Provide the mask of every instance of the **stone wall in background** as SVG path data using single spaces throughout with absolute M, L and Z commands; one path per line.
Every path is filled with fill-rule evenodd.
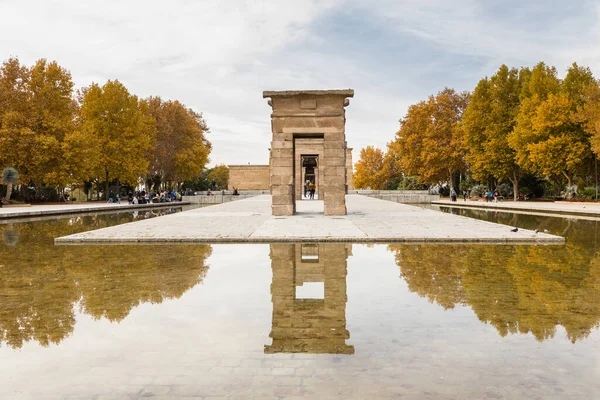
M 348 192 L 351 194 L 357 194 L 384 200 L 408 204 L 415 204 L 430 203 L 433 201 L 438 201 L 441 196 L 431 194 L 426 190 L 404 190 L 406 191 L 398 190 L 353 190 Z
M 269 190 L 270 188 L 269 165 L 229 165 L 229 175 L 228 190 L 232 191 L 234 187 L 240 190 Z

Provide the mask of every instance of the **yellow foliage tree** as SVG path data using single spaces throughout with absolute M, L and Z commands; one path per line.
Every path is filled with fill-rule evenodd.
M 556 69 L 547 67 L 544 63 L 540 63 L 533 70 L 528 82 L 522 93 L 522 104 L 514 131 L 509 136 L 509 143 L 516 153 L 516 159 L 520 166 L 543 176 L 554 176 L 563 175 L 567 180 L 568 186 L 572 186 L 573 178 L 579 174 L 591 156 L 589 136 L 579 118 L 579 111 L 585 102 L 584 94 L 594 82 L 591 70 L 573 64 L 563 82 L 557 78 Z
M 465 159 L 474 178 L 483 180 L 492 175 L 501 181 L 507 179 L 512 182 L 514 190 L 514 199 L 516 200 L 519 192 L 518 185 L 522 170 L 516 162 L 515 150 L 509 146 L 508 137 L 513 130 L 520 105 L 520 94 L 523 83 L 528 77 L 531 72 L 527 69 L 509 69 L 506 65 L 502 65 L 495 75 L 490 78 L 485 78 L 480 81 L 471 95 L 469 103 L 461 120 L 461 127 L 464 133 L 463 138 L 466 152 Z
M 395 145 L 389 149 L 399 153 L 400 166 L 403 172 L 409 175 L 416 175 L 422 182 L 434 184 L 441 182 L 448 182 L 452 185 L 454 173 L 466 170 L 464 158 L 464 148 L 461 136 L 462 132 L 458 124 L 468 103 L 468 93 L 458 93 L 452 89 L 446 88 L 435 96 L 430 96 L 427 101 L 422 101 L 410 107 L 406 115 L 401 121 L 401 126 L 396 135 Z
M 382 172 L 384 164 L 384 155 L 383 151 L 372 146 L 368 146 L 360 150 L 360 159 L 355 163 L 354 182 L 354 186 L 359 189 L 363 189 L 368 188 L 376 190 L 380 190 L 385 188 L 385 181 Z
M 162 182 L 181 182 L 185 180 L 190 180 L 198 176 L 208 162 L 211 146 L 205 135 L 209 130 L 206 123 L 201 114 L 195 112 L 177 101 L 164 101 L 159 97 L 150 97 L 148 101 L 150 111 L 155 119 L 157 126 L 157 132 L 154 150 L 151 155 L 148 173 L 150 177 L 158 176 Z
M 79 127 L 82 136 L 90 141 L 89 146 L 96 146 L 98 150 L 98 157 L 94 159 L 88 159 L 84 161 L 92 164 L 90 168 L 94 171 L 94 177 L 105 181 L 105 198 L 108 198 L 110 182 L 116 179 L 120 182 L 135 185 L 141 176 L 145 175 L 148 169 L 148 155 L 151 150 L 156 134 L 156 122 L 152 116 L 147 101 L 139 101 L 137 97 L 130 94 L 126 88 L 119 82 L 110 80 L 102 86 L 94 84 L 82 91 Z
M 229 170 L 227 166 L 223 164 L 214 167 L 209 170 L 208 175 L 208 179 L 211 183 L 215 182 L 216 189 L 223 190 L 227 189 L 229 176 Z
M 55 62 L 48 62 L 44 59 L 40 59 L 30 68 L 20 65 L 19 60 L 13 58 L 5 62 L 0 70 L 0 164 L 16 168 L 20 172 L 21 182 L 64 186 L 69 183 L 68 172 L 65 168 L 63 142 L 66 136 L 73 132 L 77 106 L 73 96 L 73 84 L 70 73 Z
M 600 154 L 600 83 L 595 81 L 595 84 L 591 84 L 587 89 L 585 93 L 585 98 L 586 100 L 582 106 L 580 106 L 578 114 L 579 119 L 584 125 L 587 132 L 590 136 L 590 141 L 593 152 L 597 155 Z

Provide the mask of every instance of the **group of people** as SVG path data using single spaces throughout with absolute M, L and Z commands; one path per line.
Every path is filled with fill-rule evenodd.
M 496 189 L 495 191 L 491 191 L 487 192 L 484 194 L 484 198 L 486 202 L 498 202 L 499 198 L 502 202 L 504 199 L 504 197 L 500 195 L 498 191 Z M 451 200 L 452 202 L 456 202 L 458 197 L 457 192 L 453 189 L 452 188 L 450 194 Z M 462 190 L 462 194 L 463 200 L 464 201 L 466 202 L 468 195 L 467 191 Z
M 304 196 L 305 198 L 314 199 L 314 197 L 316 190 L 316 185 L 308 180 L 307 180 L 304 185 Z
M 451 201 L 456 202 L 457 200 L 457 192 L 453 189 L 451 189 L 450 198 L 451 196 Z M 463 198 L 463 199 L 466 203 L 467 193 L 466 191 L 465 191 L 462 192 Z
M 486 202 L 492 202 L 492 201 L 497 203 L 498 201 L 498 199 L 503 200 L 504 200 L 504 197 L 500 195 L 498 191 L 496 189 L 495 191 L 491 191 L 487 192 L 484 196 Z
M 129 191 L 127 200 L 129 204 L 142 204 L 159 203 L 181 201 L 182 197 L 181 193 L 174 191 L 165 191 L 155 192 L 137 191 L 135 192 Z M 111 193 L 108 200 L 109 203 L 121 203 L 121 197 L 119 193 L 117 193 L 113 196 Z

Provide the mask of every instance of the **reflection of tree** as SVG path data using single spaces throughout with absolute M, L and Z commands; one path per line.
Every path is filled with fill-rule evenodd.
M 92 247 L 85 249 L 92 260 L 102 260 L 102 264 L 94 266 L 79 265 L 74 275 L 81 297 L 81 306 L 83 311 L 97 318 L 106 318 L 112 321 L 119 321 L 125 318 L 133 308 L 144 302 L 159 303 L 168 298 L 178 298 L 186 291 L 202 281 L 206 271 L 204 260 L 210 253 L 211 249 L 209 245 L 189 246 L 158 247 L 152 246 L 118 246 L 112 249 L 114 254 L 106 261 L 106 247 Z
M 390 250 L 395 252 L 396 261 L 410 290 L 446 308 L 459 304 L 471 306 L 480 320 L 494 326 L 502 336 L 512 333 L 531 333 L 540 341 L 554 336 L 557 324 L 564 327 L 570 340 L 574 341 L 586 337 L 592 329 L 600 324 L 600 305 L 597 301 L 600 296 L 600 256 L 593 253 L 588 246 L 583 246 L 572 240 L 565 246 L 546 246 L 426 245 L 389 245 Z
M 177 298 L 202 280 L 206 272 L 205 261 L 212 251 L 209 245 L 131 246 L 54 246 L 53 238 L 89 229 L 104 227 L 131 220 L 131 214 L 84 216 L 32 223 L 12 224 L 10 229 L 17 232 L 20 241 L 14 246 L 0 244 L 0 258 L 5 263 L 0 265 L 0 345 L 3 341 L 11 347 L 20 348 L 25 341 L 35 340 L 44 345 L 59 342 L 73 332 L 75 321 L 74 305 L 80 304 L 82 311 L 98 318 L 107 318 L 112 321 L 119 321 L 126 317 L 133 308 L 144 302 L 159 303 L 168 298 Z M 9 226 L 0 226 L 0 230 L 9 229 Z

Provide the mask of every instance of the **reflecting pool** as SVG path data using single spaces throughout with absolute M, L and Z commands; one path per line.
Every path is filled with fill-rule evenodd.
M 0 249 L 0 399 L 209 398 L 378 398 L 509 399 L 532 398 L 555 399 L 595 399 L 600 389 L 600 256 L 596 249 L 598 221 L 444 209 L 475 217 L 567 236 L 566 246 L 292 244 L 248 245 L 100 245 L 54 246 L 55 237 L 135 220 L 133 213 L 94 215 L 2 224 Z

